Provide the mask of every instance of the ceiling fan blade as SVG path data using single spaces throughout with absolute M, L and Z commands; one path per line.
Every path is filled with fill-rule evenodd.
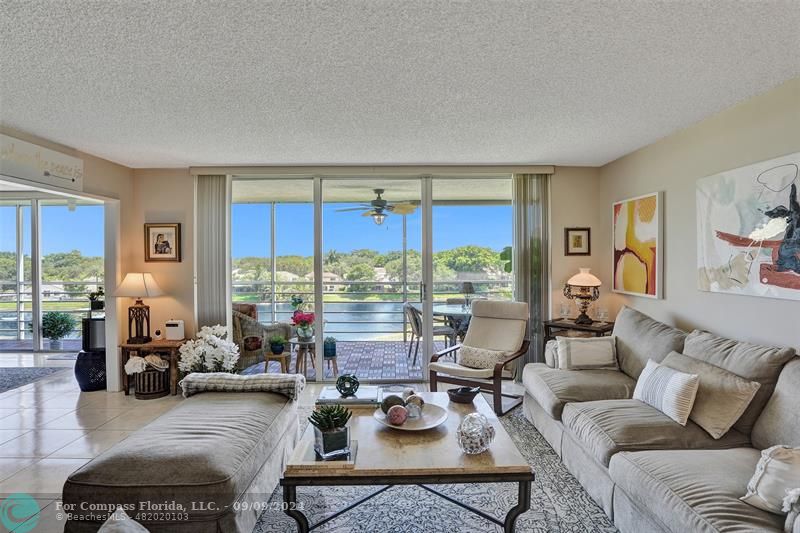
M 414 204 L 402 203 L 400 204 L 396 204 L 388 207 L 392 212 L 401 215 L 405 215 L 412 214 L 418 208 Z
M 361 217 L 362 216 L 371 216 L 375 214 L 379 214 L 376 211 L 372 210 L 362 213 Z
M 346 208 L 334 210 L 337 212 L 358 211 L 367 210 L 371 210 L 371 207 L 356 207 L 352 208 Z

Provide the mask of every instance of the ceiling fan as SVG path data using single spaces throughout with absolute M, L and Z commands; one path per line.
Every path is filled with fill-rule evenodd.
M 372 189 L 377 197 L 369 203 L 363 203 L 358 207 L 339 209 L 336 212 L 355 211 L 364 211 L 361 216 L 370 216 L 376 225 L 381 225 L 389 214 L 406 215 L 411 214 L 416 210 L 417 206 L 409 202 L 391 203 L 381 197 L 385 189 Z

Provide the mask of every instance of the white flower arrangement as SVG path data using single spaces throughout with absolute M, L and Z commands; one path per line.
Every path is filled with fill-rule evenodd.
M 204 326 L 197 335 L 198 339 L 188 341 L 179 348 L 180 358 L 178 365 L 180 370 L 186 373 L 197 372 L 233 372 L 239 359 L 239 349 L 237 345 L 228 339 L 228 331 L 226 327 L 221 325 Z

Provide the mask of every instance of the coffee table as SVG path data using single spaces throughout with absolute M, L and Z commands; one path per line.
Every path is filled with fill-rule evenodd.
M 438 405 L 448 410 L 448 419 L 436 428 L 418 432 L 401 431 L 381 425 L 373 416 L 373 408 L 354 408 L 350 423 L 352 439 L 358 442 L 354 464 L 338 467 L 327 463 L 317 466 L 308 460 L 309 447 L 313 442 L 313 427 L 307 427 L 280 481 L 284 496 L 284 512 L 296 521 L 300 533 L 311 531 L 396 485 L 416 485 L 442 498 L 503 527 L 505 532 L 514 532 L 517 517 L 530 508 L 531 489 L 534 473 L 513 442 L 482 395 L 477 396 L 472 404 L 451 403 L 445 392 L 421 393 L 426 402 Z M 494 483 L 498 482 L 518 483 L 518 501 L 502 521 L 433 489 L 428 485 L 468 483 Z M 312 525 L 297 504 L 296 488 L 300 486 L 340 486 L 344 485 L 383 485 L 381 489 Z M 461 452 L 456 441 L 456 429 L 466 415 L 476 411 L 486 416 L 495 428 L 496 436 L 489 450 L 479 455 L 468 455 Z

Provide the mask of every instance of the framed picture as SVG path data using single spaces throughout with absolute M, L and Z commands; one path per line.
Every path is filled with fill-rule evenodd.
M 564 233 L 564 240 L 565 250 L 564 254 L 567 256 L 586 256 L 591 255 L 591 232 L 590 228 L 565 228 Z
M 662 192 L 656 192 L 620 201 L 613 203 L 612 222 L 613 256 L 612 273 L 612 290 L 615 292 L 652 298 L 661 298 L 662 288 Z
M 180 223 L 147 223 L 144 225 L 145 241 L 145 262 L 181 262 L 181 227 Z

